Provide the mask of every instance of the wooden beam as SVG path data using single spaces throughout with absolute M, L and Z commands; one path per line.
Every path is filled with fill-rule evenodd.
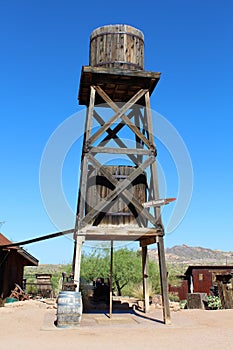
M 0 249 L 4 249 L 12 247 L 17 247 L 21 245 L 24 245 L 34 243 L 45 240 L 50 239 L 61 236 L 69 234 L 74 233 L 74 229 L 75 228 L 71 229 L 54 233 L 46 235 L 31 239 L 29 239 L 17 242 L 3 245 L 0 246 Z
M 158 250 L 159 265 L 160 271 L 161 291 L 162 292 L 163 312 L 164 323 L 167 324 L 171 324 L 171 320 L 169 303 L 168 290 L 168 286 L 167 271 L 165 258 L 164 241 L 162 236 L 158 236 L 158 244 L 157 242 Z
M 109 315 L 110 319 L 112 317 L 113 305 L 113 290 L 112 285 L 113 269 L 113 242 L 111 239 L 110 259 L 110 276 L 109 280 L 110 288 L 110 294 L 109 311 Z
M 85 237 L 81 236 L 78 236 L 76 239 L 75 243 L 74 260 L 74 272 L 73 270 L 74 276 L 74 282 L 76 285 L 76 291 L 79 291 L 80 289 L 80 274 L 81 262 L 81 258 L 82 246 L 85 240 Z
M 84 218 L 85 212 L 85 196 L 82 195 L 86 193 L 87 186 L 88 164 L 87 155 L 86 157 L 85 150 L 87 147 L 87 140 L 90 138 L 92 127 L 93 111 L 95 103 L 95 89 L 91 86 L 91 92 L 90 97 L 89 108 L 87 111 L 84 140 L 83 143 L 83 151 L 81 164 L 80 187 L 78 201 L 76 217 L 74 237 L 75 238 L 75 242 L 73 256 L 73 267 L 74 279 L 77 286 L 76 290 L 79 291 L 80 274 L 81 260 L 81 255 L 82 245 L 85 239 L 84 237 L 78 237 L 78 232 L 80 219 Z
M 91 88 L 91 92 L 90 99 L 89 108 L 87 111 L 84 139 L 83 144 L 83 151 L 81 163 L 80 185 L 78 200 L 76 219 L 75 229 L 78 230 L 78 223 L 80 219 L 84 217 L 85 203 L 85 196 L 87 183 L 88 165 L 87 156 L 85 152 L 84 151 L 87 147 L 88 145 L 87 140 L 90 138 L 92 126 L 92 119 L 95 101 L 95 90 L 92 86 Z
M 149 190 L 150 196 L 149 200 L 159 199 L 159 193 L 158 182 L 157 169 L 156 162 L 155 162 L 150 166 L 151 172 L 150 170 L 151 176 L 150 188 Z M 145 103 L 146 107 L 145 112 L 145 121 L 147 125 L 148 135 L 150 142 L 154 144 L 153 126 L 152 121 L 152 117 L 150 103 L 150 97 L 148 93 L 146 93 L 145 96 Z M 160 224 L 162 228 L 163 226 L 161 218 L 161 212 L 160 207 L 154 207 L 154 209 L 153 209 L 156 220 L 158 220 L 159 224 Z M 154 145 L 154 146 L 156 150 L 156 146 Z
M 145 78 L 156 79 L 160 79 L 161 72 L 156 72 L 141 70 L 126 70 L 118 69 L 114 67 L 114 69 L 110 68 L 101 67 L 83 66 L 82 69 L 83 72 L 87 73 L 98 74 L 98 75 L 103 74 L 109 74 L 117 76 L 117 75 L 124 76 L 128 76 L 126 77 L 132 76 L 132 78 L 138 77 Z
M 147 313 L 150 311 L 149 304 L 149 289 L 148 270 L 148 255 L 147 246 L 143 247 L 142 248 L 142 269 L 143 285 L 143 289 L 144 307 L 144 312 Z
M 146 236 L 140 238 L 140 246 L 143 247 L 147 246 L 148 245 L 156 243 L 156 237 L 152 236 L 153 237 L 146 237 L 148 236 L 144 237 Z
M 91 147 L 90 150 L 91 153 L 105 153 L 120 154 L 124 154 L 129 155 L 133 154 L 142 155 L 149 155 L 151 154 L 151 150 L 146 149 L 132 148 L 122 148 L 106 147 L 102 147 L 96 146 L 98 147 Z

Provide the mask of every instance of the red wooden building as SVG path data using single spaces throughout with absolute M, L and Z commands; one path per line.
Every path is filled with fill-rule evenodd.
M 4 298 L 10 295 L 11 291 L 15 288 L 15 283 L 22 287 L 23 285 L 23 280 L 24 266 L 38 266 L 38 260 L 23 249 L 18 246 L 2 247 L 8 244 L 12 244 L 13 243 L 4 236 L 0 232 L 0 297 Z
M 211 294 L 211 289 L 217 285 L 217 276 L 221 275 L 222 276 L 229 275 L 233 275 L 233 265 L 192 265 L 187 268 L 186 272 L 182 276 L 178 276 L 182 282 L 177 286 L 169 286 L 169 292 L 174 293 L 179 296 L 180 300 L 187 299 L 187 293 L 204 293 Z

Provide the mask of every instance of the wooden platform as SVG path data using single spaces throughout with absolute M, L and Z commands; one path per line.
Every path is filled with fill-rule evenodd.
M 160 73 L 140 70 L 124 70 L 113 68 L 105 68 L 99 67 L 83 66 L 81 74 L 79 92 L 78 96 L 79 104 L 89 106 L 90 96 L 90 88 L 92 85 L 96 86 L 100 86 L 108 95 L 114 102 L 126 102 L 130 100 L 140 89 L 148 89 L 150 94 L 151 95 L 158 82 L 160 78 Z M 97 95 L 95 103 L 97 105 L 105 102 L 101 97 Z M 138 102 L 139 105 L 145 105 L 145 98 L 140 99 Z
M 130 225 L 128 226 L 124 225 L 120 226 L 106 225 L 100 225 L 96 226 L 88 225 L 78 231 L 78 236 L 82 236 L 86 239 L 84 240 L 99 241 L 104 240 L 123 241 L 146 240 L 146 239 L 155 238 L 158 236 L 163 236 L 163 231 L 159 228 L 150 228 L 134 226 Z

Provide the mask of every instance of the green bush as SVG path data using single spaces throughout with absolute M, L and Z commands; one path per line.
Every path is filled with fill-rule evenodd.
M 215 310 L 222 309 L 222 306 L 220 298 L 217 296 L 208 296 L 207 299 L 207 303 L 208 309 Z
M 173 302 L 179 302 L 180 300 L 178 295 L 173 293 L 169 293 L 169 300 Z
M 186 309 L 187 307 L 187 300 L 181 300 L 180 303 L 180 309 Z

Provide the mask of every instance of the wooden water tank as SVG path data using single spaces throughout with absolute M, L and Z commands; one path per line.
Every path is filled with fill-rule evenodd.
M 144 70 L 144 35 L 140 30 L 128 25 L 108 25 L 95 29 L 92 33 L 90 39 L 90 66 L 96 67 L 113 68 L 129 70 Z
M 131 202 L 127 203 L 119 196 L 114 199 L 111 207 L 105 209 L 105 212 L 100 212 L 98 216 L 90 223 L 94 226 L 101 225 L 134 225 L 138 226 L 137 221 L 138 214 Z M 88 173 L 87 187 L 86 206 L 86 213 L 96 206 L 99 201 L 107 196 L 115 188 L 107 178 L 103 176 L 101 172 L 90 166 Z M 146 198 L 147 182 L 145 174 L 141 174 L 132 182 L 132 186 L 128 188 L 133 197 L 138 199 L 140 203 L 146 202 Z M 126 178 L 133 172 L 135 168 L 131 166 L 104 166 L 119 182 Z

